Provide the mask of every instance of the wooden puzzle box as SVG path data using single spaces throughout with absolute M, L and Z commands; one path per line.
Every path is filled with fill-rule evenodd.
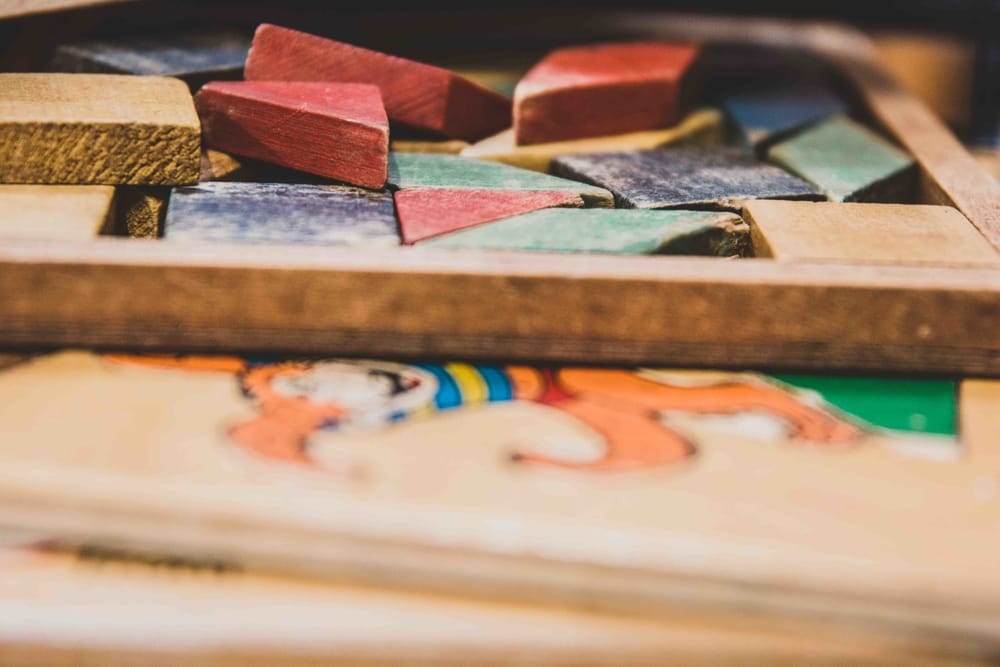
M 1000 268 L 1000 188 L 932 114 L 881 72 L 864 37 L 839 26 L 678 16 L 624 14 L 576 22 L 578 35 L 552 29 L 547 51 L 562 42 L 700 44 L 699 76 L 648 68 L 649 53 L 632 54 L 647 72 L 617 93 L 633 101 L 609 107 L 589 84 L 561 98 L 558 57 L 580 58 L 567 48 L 520 86 L 514 109 L 518 137 L 505 133 L 511 104 L 468 78 L 430 67 L 417 116 L 394 122 L 406 103 L 387 98 L 391 132 L 376 100 L 374 116 L 342 122 L 331 145 L 350 137 L 376 136 L 372 175 L 355 183 L 380 185 L 389 140 L 388 192 L 360 213 L 328 193 L 320 209 L 360 223 L 356 229 L 318 232 L 309 207 L 309 188 L 327 189 L 337 170 L 323 178 L 309 161 L 319 135 L 296 142 L 298 127 L 276 122 L 271 148 L 251 147 L 226 123 L 226 104 L 255 105 L 258 125 L 288 102 L 253 99 L 254 81 L 215 83 L 199 95 L 200 122 L 179 86 L 135 92 L 136 79 L 68 78 L 47 91 L 41 80 L 6 73 L 3 88 L 22 96 L 3 101 L 5 183 L 122 183 L 113 199 L 90 188 L 91 201 L 62 199 L 85 238 L 5 239 L 0 252 L 0 342 L 8 346 L 88 346 L 513 359 L 993 374 L 1000 370 Z M 61 37 L 60 48 L 17 58 L 13 39 L 6 54 L 16 69 L 119 72 L 142 67 L 142 57 L 80 40 L 68 21 L 46 27 Z M 190 85 L 242 75 L 231 65 L 249 42 L 253 28 L 211 43 L 222 64 L 188 63 Z M 274 27 L 249 70 L 259 89 L 282 77 L 282 29 Z M 753 126 L 761 104 L 780 105 L 787 90 L 815 98 L 774 128 Z M 58 216 L 54 198 L 20 193 L 4 199 L 4 215 Z M 259 158 L 285 151 L 285 163 L 314 173 L 284 170 L 211 149 L 204 153 L 199 174 L 199 130 L 204 148 L 225 146 Z M 680 81 L 674 102 L 654 101 L 654 117 L 642 110 L 650 88 L 641 78 Z M 672 155 L 665 164 L 611 163 L 606 152 L 632 148 Z M 464 65 L 471 77 L 508 91 L 518 81 L 499 67 L 483 72 L 481 58 Z M 722 142 L 735 147 L 745 165 L 709 165 Z M 101 143 L 88 133 L 107 121 L 133 132 Z M 753 197 L 874 201 L 880 204 L 773 202 Z M 306 41 L 299 62 L 322 62 L 323 44 Z M 536 24 L 528 52 L 545 54 L 545 28 Z M 598 119 L 592 127 L 575 126 L 571 110 L 585 108 Z M 77 103 L 40 105 L 46 94 L 77 96 Z M 162 97 L 162 105 L 139 109 L 130 96 Z M 447 21 L 427 27 L 429 35 L 460 34 Z M 762 190 L 724 191 L 748 175 Z M 439 46 L 438 59 L 461 70 L 461 58 Z M 155 118 L 146 136 L 133 121 L 136 113 Z M 243 185 L 234 181 L 284 180 L 286 187 Z M 380 32 L 401 34 L 400 24 L 380 19 Z M 510 163 L 563 176 L 562 180 L 522 171 Z M 560 134 L 614 134 L 603 138 L 563 139 Z M 463 151 L 462 157 L 404 151 Z M 875 171 L 850 174 L 851 160 Z M 461 158 L 486 169 L 449 166 Z M 683 191 L 692 182 L 703 183 L 705 193 Z M 398 237 L 391 199 L 404 229 Z M 452 88 L 435 94 L 432 79 Z M 484 220 L 497 221 L 439 235 Z M 679 147 L 699 143 L 708 153 Z

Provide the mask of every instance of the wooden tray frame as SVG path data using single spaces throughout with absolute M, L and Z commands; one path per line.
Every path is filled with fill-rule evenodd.
M 526 253 L 448 252 L 417 248 L 374 250 L 277 246 L 196 245 L 104 237 L 91 242 L 6 242 L 0 249 L 0 344 L 10 347 L 81 346 L 209 351 L 213 350 L 377 356 L 412 356 L 573 362 L 918 372 L 1000 376 L 1000 269 L 779 262 L 762 259 L 731 261 L 716 258 L 571 256 Z M 915 156 L 920 166 L 923 201 L 954 205 L 1000 251 L 1000 186 L 924 105 L 907 94 L 878 67 L 870 42 L 854 30 L 833 24 L 631 13 L 616 16 L 616 22 L 638 34 L 758 43 L 810 50 L 833 64 L 886 131 Z

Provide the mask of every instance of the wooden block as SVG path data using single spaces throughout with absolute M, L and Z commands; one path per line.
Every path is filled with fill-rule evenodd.
M 476 143 L 461 151 L 462 156 L 501 162 L 522 168 L 545 172 L 549 171 L 552 159 L 562 155 L 654 149 L 668 145 L 703 144 L 721 143 L 723 136 L 723 116 L 719 110 L 704 108 L 689 114 L 675 127 L 599 137 L 529 145 L 516 145 L 513 127 Z
M 244 178 L 246 170 L 244 163 L 237 157 L 224 152 L 202 147 L 199 181 L 244 180 L 252 180 Z
M 582 207 L 582 199 L 575 193 L 563 191 L 519 190 L 511 191 L 499 190 L 430 188 L 409 188 L 395 192 L 394 199 L 403 242 L 409 244 L 439 235 L 540 209 L 561 206 Z
M 617 205 L 627 208 L 705 208 L 738 210 L 744 201 L 750 199 L 823 199 L 822 194 L 812 185 L 773 166 L 761 162 L 737 150 L 720 147 L 680 147 L 647 151 L 562 156 L 552 161 L 553 174 L 602 186 L 613 192 Z
M 210 80 L 242 79 L 243 68 L 251 40 L 245 35 L 232 32 L 214 32 L 198 31 L 99 41 L 92 41 L 61 45 L 56 50 L 51 64 L 54 71 L 81 73 L 110 73 L 177 77 L 187 82 L 192 92 Z
M 487 89 L 444 69 L 269 24 L 262 24 L 256 31 L 245 69 L 245 78 L 259 80 L 331 81 L 376 84 L 380 89 L 390 121 L 441 134 L 447 137 L 473 141 L 495 133 L 510 125 L 510 100 L 495 92 Z
M 0 239 L 86 240 L 111 231 L 114 225 L 115 189 L 109 186 L 0 185 Z
M 178 79 L 97 74 L 67 74 L 3 73 L 0 79 L 0 183 L 120 184 L 169 185 L 198 182 L 200 155 L 200 125 L 187 87 Z
M 460 140 L 455 140 L 433 141 L 423 140 L 395 139 L 390 141 L 390 151 L 402 153 L 421 153 L 458 154 L 469 147 L 470 143 Z
M 953 208 L 941 206 L 852 203 L 756 201 L 747 203 L 744 215 L 750 227 L 753 246 L 756 256 L 788 261 L 826 261 L 904 264 L 958 265 L 969 264 L 997 266 L 1000 256 L 962 214 Z
M 690 96 L 691 70 L 700 53 L 700 46 L 651 42 L 635 42 L 564 48 L 551 52 L 526 74 L 517 85 L 514 95 L 514 121 L 515 139 L 518 144 L 534 144 L 626 133 L 673 126 L 681 119 L 685 98 Z
M 820 187 L 831 201 L 884 201 L 890 203 L 905 203 L 913 198 L 916 186 L 916 165 L 912 158 L 870 130 L 844 117 L 835 117 L 803 131 L 792 138 L 771 147 L 767 152 L 768 159 Z
M 170 193 L 168 188 L 122 186 L 118 188 L 119 210 L 123 212 L 121 229 L 127 236 L 139 238 L 156 238 L 160 235 Z
M 491 69 L 482 68 L 472 69 L 457 69 L 455 73 L 484 87 L 495 91 L 509 98 L 513 97 L 516 86 L 526 73 L 526 69 L 522 67 L 503 67 Z
M 387 172 L 389 125 L 378 89 L 373 85 L 312 82 L 245 81 L 241 82 L 210 82 L 195 95 L 195 103 L 202 121 L 204 142 L 207 146 L 371 189 L 384 188 Z
M 375 192 L 347 186 L 270 183 L 238 183 L 216 182 L 174 189 L 170 198 L 164 228 L 164 238 L 173 241 L 265 242 L 302 244 L 392 246 L 399 244 L 391 195 L 386 192 Z
M 1000 408 L 1000 380 L 965 379 L 960 382 L 959 392 L 960 414 L 959 418 L 963 442 L 969 455 L 991 462 L 994 470 L 1000 470 Z
M 733 125 L 741 142 L 756 149 L 760 150 L 808 125 L 848 111 L 847 105 L 827 87 L 797 80 L 788 83 L 759 87 L 727 95 L 722 100 L 722 106 Z
M 387 183 L 390 189 L 425 188 L 559 191 L 577 194 L 582 198 L 585 206 L 604 207 L 614 207 L 614 198 L 607 190 L 575 181 L 547 175 L 494 162 L 448 155 L 408 153 L 391 153 L 389 157 L 389 174 Z
M 627 209 L 558 209 L 552 208 L 529 213 L 434 238 L 420 244 L 431 247 L 576 253 L 647 254 L 697 254 L 723 256 L 741 256 L 749 246 L 748 229 L 739 216 L 724 212 L 678 211 L 658 211 Z

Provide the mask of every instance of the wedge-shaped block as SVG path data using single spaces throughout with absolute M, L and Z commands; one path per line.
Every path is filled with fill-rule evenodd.
M 146 187 L 120 186 L 117 193 L 119 202 L 118 208 L 120 220 L 118 233 L 137 238 L 157 238 L 160 234 L 170 192 L 170 188 L 162 187 Z
M 625 133 L 672 126 L 680 120 L 690 84 L 688 75 L 700 53 L 700 46 L 651 42 L 605 44 L 558 49 L 549 54 L 526 74 L 517 85 L 514 95 L 514 129 L 517 144 L 532 144 Z
M 165 185 L 194 183 L 198 181 L 200 153 L 200 126 L 189 91 L 183 82 L 173 78 L 94 74 L 3 73 L 0 79 L 0 183 L 66 184 L 132 184 Z
M 394 198 L 403 242 L 409 244 L 428 238 L 541 209 L 561 206 L 582 207 L 582 199 L 576 193 L 560 191 L 519 190 L 515 191 L 431 188 L 409 188 L 395 193 Z
M 389 126 L 378 88 L 367 84 L 345 84 L 314 82 L 245 81 L 241 82 L 212 82 L 203 86 L 194 99 L 202 120 L 204 141 L 208 147 L 257 159 L 355 185 L 375 189 L 384 188 L 387 172 Z
M 625 208 L 704 208 L 738 210 L 746 199 L 824 199 L 816 187 L 776 167 L 759 161 L 737 150 L 723 147 L 680 147 L 646 151 L 562 156 L 552 161 L 554 174 L 600 186 L 613 192 L 618 205 Z
M 808 129 L 788 140 L 771 147 L 768 153 L 769 160 L 819 186 L 831 201 L 879 201 L 903 203 L 909 199 L 916 185 L 916 166 L 912 158 L 870 130 L 844 117 L 836 117 Z
M 246 79 L 298 81 L 331 81 L 375 84 L 379 86 L 390 121 L 456 138 L 473 141 L 495 133 L 511 124 L 510 99 L 444 69 L 270 24 L 262 24 L 256 31 L 245 69 Z
M 461 156 L 495 161 L 541 172 L 549 172 L 552 159 L 562 155 L 654 149 L 668 145 L 705 144 L 721 143 L 723 136 L 723 117 L 721 111 L 706 108 L 690 113 L 675 127 L 606 136 L 530 145 L 516 145 L 513 127 L 461 150 Z
M 791 82 L 759 87 L 734 93 L 723 98 L 722 106 L 742 142 L 760 150 L 808 125 L 848 111 L 847 104 L 828 88 L 812 83 L 791 81 Z
M 725 212 L 695 211 L 669 211 L 585 209 L 562 209 L 552 208 L 524 214 L 431 239 L 420 244 L 434 247 L 449 248 L 536 251 L 568 253 L 651 254 L 689 254 L 727 256 L 743 255 L 749 245 L 747 228 L 739 216 Z
M 114 224 L 115 189 L 109 186 L 45 185 L 0 185 L 0 239 L 84 240 L 92 238 L 103 232 L 110 232 Z
M 457 155 L 470 146 L 470 143 L 460 140 L 444 140 L 440 141 L 413 139 L 393 139 L 390 143 L 390 150 L 394 152 L 409 153 L 425 153 L 448 154 Z
M 174 189 L 170 197 L 164 228 L 164 238 L 175 241 L 262 242 L 340 245 L 398 245 L 399 241 L 391 194 L 387 192 L 375 192 L 347 186 L 271 183 L 243 183 L 215 182 Z
M 210 80 L 241 79 L 250 42 L 249 35 L 225 31 L 186 31 L 130 38 L 63 44 L 56 49 L 51 68 L 56 71 L 82 73 L 109 73 L 168 76 L 183 79 L 193 91 Z
M 614 199 L 609 191 L 580 182 L 539 173 L 494 162 L 449 155 L 409 153 L 391 153 L 389 157 L 389 170 L 388 185 L 391 189 L 424 188 L 516 190 L 537 190 L 572 193 L 580 196 L 585 206 L 604 207 L 613 207 Z
M 823 261 L 906 264 L 959 265 L 971 264 L 1000 266 L 1000 256 L 962 214 L 954 208 L 943 206 L 856 203 L 759 201 L 747 203 L 745 216 L 750 227 L 754 251 L 757 256 L 790 261 Z

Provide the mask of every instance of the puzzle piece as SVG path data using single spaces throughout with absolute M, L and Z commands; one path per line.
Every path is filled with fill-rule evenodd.
M 305 82 L 247 81 L 243 82 L 210 82 L 195 95 L 195 103 L 202 120 L 204 141 L 207 146 L 363 187 L 378 189 L 384 187 L 387 173 L 389 125 L 378 89 L 372 85 Z
M 552 208 L 524 214 L 431 239 L 420 244 L 432 247 L 577 253 L 650 254 L 689 254 L 735 256 L 744 254 L 749 245 L 748 231 L 739 216 L 725 212 L 585 209 L 581 210 Z
M 510 99 L 444 69 L 270 24 L 262 24 L 256 31 L 245 69 L 246 79 L 264 80 L 331 81 L 374 84 L 379 87 L 390 121 L 438 133 L 447 137 L 473 141 L 495 133 L 510 125 Z
M 164 226 L 164 238 L 173 241 L 211 241 L 393 246 L 399 243 L 391 195 L 387 192 L 375 192 L 347 186 L 301 184 L 216 182 L 174 189 L 171 195 Z
M 757 201 L 746 204 L 745 214 L 756 256 L 791 261 L 885 262 L 893 264 L 982 264 L 995 266 L 1000 264 L 1000 256 L 961 213 L 954 208 L 942 206 L 854 203 Z
M 99 234 L 110 232 L 114 223 L 115 188 L 107 186 L 44 185 L 0 185 L 0 239 L 35 239 L 76 241 L 91 239 Z
M 187 87 L 178 79 L 104 74 L 61 74 L 5 73 L 0 76 L 0 183 L 67 184 L 127 184 L 168 185 L 194 183 L 198 181 L 200 153 L 200 125 Z
M 390 153 L 388 187 L 395 190 L 411 188 L 432 188 L 494 190 L 534 190 L 568 192 L 579 195 L 586 206 L 601 207 L 614 207 L 613 196 L 607 190 L 575 181 L 547 175 L 494 162 L 448 155 L 408 153 Z
M 627 208 L 705 208 L 738 210 L 744 201 L 750 199 L 823 199 L 822 194 L 812 185 L 773 166 L 759 161 L 737 150 L 723 147 L 679 147 L 646 151 L 562 156 L 552 161 L 552 173 L 601 186 L 613 192 L 618 205 Z
M 179 77 L 194 91 L 209 80 L 240 79 L 251 41 L 244 35 L 232 32 L 214 32 L 198 31 L 102 41 L 94 41 L 60 45 L 56 50 L 51 64 L 54 71 L 81 73 L 109 73 Z
M 409 244 L 439 235 L 540 209 L 560 206 L 581 207 L 582 201 L 578 194 L 563 191 L 522 190 L 516 191 L 432 188 L 410 188 L 396 192 L 394 198 L 403 242 Z
M 828 88 L 807 81 L 794 80 L 786 83 L 755 88 L 727 95 L 722 100 L 722 107 L 731 121 L 742 143 L 759 150 L 810 124 L 848 111 L 847 105 Z
M 911 197 L 916 187 L 916 165 L 912 158 L 870 130 L 844 117 L 836 117 L 807 129 L 792 138 L 771 147 L 767 154 L 769 160 L 819 186 L 831 201 L 881 201 L 902 203 Z
M 562 155 L 653 149 L 668 145 L 721 143 L 723 136 L 723 117 L 720 111 L 706 108 L 690 113 L 675 127 L 607 136 L 529 145 L 516 145 L 513 127 L 476 143 L 461 151 L 462 156 L 501 162 L 515 166 L 542 172 L 549 172 L 552 159 Z
M 533 144 L 626 133 L 672 126 L 680 120 L 685 98 L 689 96 L 692 82 L 691 70 L 700 53 L 699 46 L 656 42 L 637 42 L 593 45 L 558 49 L 550 53 L 527 73 L 517 85 L 514 95 L 514 126 L 516 143 Z
M 123 212 L 124 233 L 131 237 L 142 238 L 158 238 L 166 211 L 169 189 L 154 187 L 131 187 L 123 186 L 118 190 L 119 208 Z

